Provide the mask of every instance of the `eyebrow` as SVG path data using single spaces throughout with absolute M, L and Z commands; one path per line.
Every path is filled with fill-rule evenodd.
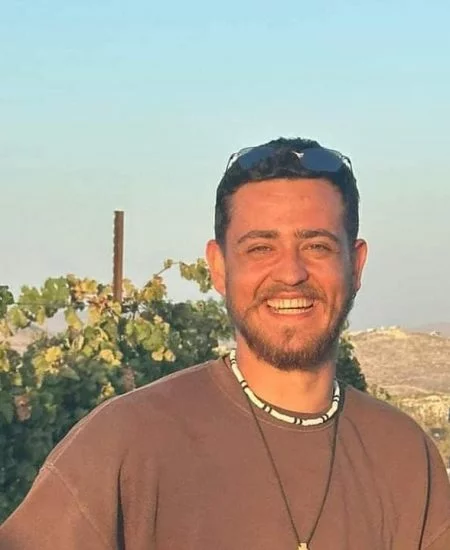
M 296 235 L 299 239 L 304 240 L 311 239 L 319 237 L 324 237 L 329 239 L 333 241 L 338 244 L 340 244 L 340 240 L 338 236 L 331 232 L 325 229 L 315 229 L 313 230 L 300 230 L 296 231 Z
M 241 244 L 243 242 L 247 240 L 256 239 L 274 239 L 280 236 L 279 231 L 275 230 L 251 230 L 243 235 L 238 239 L 237 244 Z
M 340 240 L 337 235 L 325 229 L 315 229 L 313 230 L 298 230 L 294 233 L 299 240 L 306 240 L 321 237 L 327 238 L 340 245 Z M 280 235 L 279 230 L 251 230 L 240 237 L 237 242 L 238 245 L 248 240 L 257 239 L 277 239 Z

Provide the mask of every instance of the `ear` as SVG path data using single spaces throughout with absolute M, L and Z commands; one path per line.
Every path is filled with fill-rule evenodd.
M 359 290 L 361 286 L 361 282 L 363 270 L 366 262 L 368 249 L 366 241 L 362 239 L 357 239 L 354 244 L 353 251 L 353 281 L 355 290 Z
M 216 240 L 211 240 L 207 242 L 206 251 L 206 257 L 211 275 L 213 285 L 217 292 L 223 296 L 226 294 L 226 284 L 225 261 L 223 252 Z

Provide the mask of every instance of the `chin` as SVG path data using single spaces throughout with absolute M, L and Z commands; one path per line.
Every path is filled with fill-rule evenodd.
M 260 359 L 283 371 L 317 371 L 325 363 L 334 358 L 339 337 L 338 333 L 325 330 L 301 330 L 297 327 L 285 327 L 279 330 L 268 331 L 266 326 L 262 331 L 260 326 L 246 325 L 240 327 L 240 335 L 245 341 L 249 349 Z

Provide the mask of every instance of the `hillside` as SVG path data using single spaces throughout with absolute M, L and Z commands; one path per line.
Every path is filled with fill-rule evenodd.
M 424 325 L 422 325 L 411 330 L 410 332 L 427 332 L 425 333 L 437 332 L 444 336 L 450 337 L 450 322 L 441 322 L 439 323 L 435 323 Z
M 408 332 L 395 327 L 387 329 L 375 329 L 351 334 L 350 338 L 354 346 L 356 355 L 369 385 L 375 384 L 384 388 L 393 395 L 411 395 L 423 393 L 441 393 L 450 394 L 450 338 L 439 334 L 420 333 Z

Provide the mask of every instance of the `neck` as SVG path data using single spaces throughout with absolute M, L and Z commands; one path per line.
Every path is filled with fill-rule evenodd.
M 237 343 L 236 356 L 239 368 L 253 392 L 262 399 L 280 408 L 299 413 L 315 414 L 320 413 L 328 409 L 333 393 L 333 381 L 335 374 L 335 362 L 331 360 L 319 365 L 312 371 L 301 370 L 283 371 L 260 359 L 250 350 L 243 339 L 238 336 Z

